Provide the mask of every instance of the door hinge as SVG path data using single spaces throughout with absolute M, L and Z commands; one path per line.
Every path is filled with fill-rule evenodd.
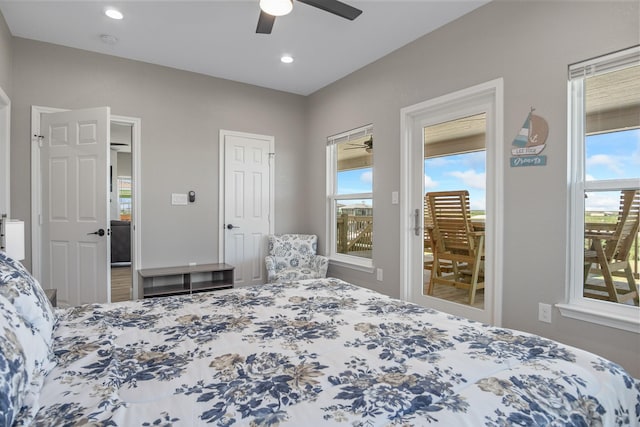
M 35 135 L 34 133 L 33 137 L 38 140 L 37 141 L 40 148 L 44 147 L 43 146 L 44 135 Z

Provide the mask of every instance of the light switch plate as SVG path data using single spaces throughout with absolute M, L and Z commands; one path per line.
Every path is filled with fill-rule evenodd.
M 188 203 L 187 194 L 179 193 L 172 193 L 171 196 L 171 204 L 174 205 L 187 205 Z
M 399 202 L 399 195 L 398 191 L 393 191 L 392 194 L 392 204 L 398 204 Z

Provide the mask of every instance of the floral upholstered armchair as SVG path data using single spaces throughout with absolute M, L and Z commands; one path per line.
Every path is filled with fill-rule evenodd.
M 317 245 L 317 235 L 291 234 L 284 234 L 282 235 L 270 235 L 268 238 L 268 244 L 269 256 L 265 256 L 265 261 L 267 270 L 269 283 L 326 277 L 328 266 L 328 258 L 321 255 L 316 255 Z

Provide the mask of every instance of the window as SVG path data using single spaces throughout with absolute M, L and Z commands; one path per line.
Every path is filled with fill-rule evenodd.
M 334 261 L 367 268 L 372 268 L 373 233 L 373 126 L 369 125 L 350 131 L 329 137 L 327 143 L 327 187 L 328 219 L 327 236 L 330 259 Z
M 570 261 L 571 270 L 569 303 L 559 305 L 561 312 L 568 316 L 637 332 L 640 318 L 637 297 L 616 299 L 617 289 L 626 292 L 634 287 L 624 271 L 616 271 L 617 265 L 612 268 L 613 276 L 608 281 L 614 288 L 613 292 L 607 290 L 605 275 L 598 267 L 607 258 L 598 252 L 607 250 L 607 245 L 612 245 L 614 230 L 620 224 L 625 202 L 634 191 L 640 189 L 640 46 L 569 66 L 571 174 Z M 633 281 L 638 282 L 638 230 L 634 229 L 626 243 L 630 248 L 623 263 L 627 263 L 632 271 Z M 636 204 L 629 209 L 638 209 Z
M 121 220 L 131 220 L 131 210 L 132 206 L 131 201 L 131 177 L 117 177 L 118 200 L 119 210 L 119 215 Z

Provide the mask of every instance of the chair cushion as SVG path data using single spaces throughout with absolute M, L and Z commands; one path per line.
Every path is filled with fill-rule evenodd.
M 313 279 L 322 278 L 321 274 L 317 271 L 310 268 L 287 268 L 280 270 L 278 270 L 273 280 L 275 282 L 284 282 L 301 280 L 308 279 Z
M 317 235 L 291 234 L 285 234 L 280 236 L 273 235 L 269 236 L 269 251 L 270 255 L 274 256 L 277 266 L 277 270 L 284 268 L 299 268 L 311 266 L 317 249 Z
M 53 329 L 55 325 L 55 316 L 53 308 L 50 303 L 38 281 L 26 270 L 22 264 L 8 257 L 5 253 L 0 251 L 0 294 L 13 304 L 26 323 L 36 329 L 42 336 L 47 345 L 51 345 Z

